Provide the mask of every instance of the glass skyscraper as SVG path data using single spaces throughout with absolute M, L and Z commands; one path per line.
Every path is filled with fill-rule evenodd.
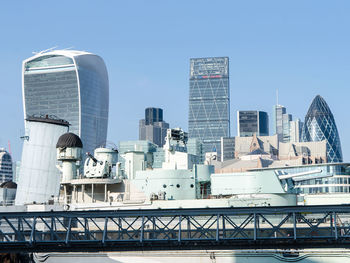
M 291 132 L 292 126 L 292 122 L 293 118 L 291 114 L 288 114 L 286 108 L 283 106 L 278 104 L 274 106 L 273 111 L 273 134 L 277 134 L 278 138 L 279 141 L 282 142 L 286 143 L 291 141 Z M 294 136 L 292 139 L 294 140 Z
M 213 57 L 209 58 L 196 58 L 190 59 L 190 79 L 189 102 L 189 138 L 197 138 L 201 140 L 203 144 L 203 152 L 220 151 L 220 137 L 230 137 L 230 101 L 229 78 L 229 57 Z
M 160 147 L 164 146 L 167 129 L 169 129 L 169 124 L 164 121 L 163 120 L 163 110 L 159 108 L 146 108 L 145 111 L 145 119 L 140 120 L 139 123 L 139 139 L 142 140 L 148 140 L 154 143 Z
M 292 116 L 293 115 L 285 113 L 287 114 L 283 114 L 282 119 L 282 137 L 282 142 L 289 142 L 290 140 L 290 123 L 292 120 Z
M 268 116 L 267 112 L 259 111 L 238 111 L 237 114 L 237 118 L 238 136 L 241 137 L 247 137 L 252 136 L 255 134 L 258 136 L 268 136 L 269 134 L 269 125 Z
M 11 155 L 3 148 L 0 148 L 0 183 L 6 182 L 9 181 L 13 181 L 13 167 Z
M 289 132 L 290 137 L 289 135 L 290 142 L 301 142 L 302 131 L 303 123 L 303 122 L 299 121 L 301 120 L 297 118 L 296 120 L 292 121 L 289 122 L 290 134 Z
M 304 142 L 313 141 L 319 141 L 326 140 L 327 144 L 327 162 L 343 162 L 342 153 L 340 140 L 339 136 L 333 115 L 330 109 L 324 99 L 319 95 L 317 95 L 312 102 L 307 113 L 303 127 L 302 137 Z
M 148 125 L 153 124 L 155 122 L 162 122 L 163 120 L 163 110 L 160 108 L 156 108 L 150 107 L 145 109 L 145 124 Z
M 281 138 L 282 140 L 283 122 L 283 114 L 286 114 L 286 109 L 284 106 L 280 105 L 275 105 L 273 109 L 273 134 L 277 134 L 280 140 Z
M 70 131 L 80 136 L 83 142 L 85 152 L 87 151 L 92 152 L 94 148 L 105 144 L 107 133 L 109 101 L 109 86 L 107 70 L 103 60 L 98 56 L 87 52 L 68 50 L 55 50 L 47 52 L 41 52 L 30 58 L 23 61 L 23 81 L 22 85 L 24 108 L 24 117 L 36 115 L 53 115 L 70 123 Z

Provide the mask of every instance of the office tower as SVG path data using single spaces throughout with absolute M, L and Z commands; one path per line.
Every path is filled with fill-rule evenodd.
M 318 94 L 313 100 L 305 117 L 305 121 L 303 127 L 303 141 L 306 142 L 327 140 L 327 162 L 342 162 L 342 153 L 340 140 L 339 136 L 333 115 L 330 109 L 324 99 Z
M 70 123 L 69 131 L 76 134 L 83 140 L 84 152 L 92 152 L 94 148 L 105 144 L 106 140 L 108 120 L 109 92 L 108 75 L 103 59 L 98 56 L 87 52 L 68 50 L 52 50 L 54 51 L 41 52 L 23 61 L 23 91 L 24 113 L 25 118 L 35 115 L 53 115 L 60 119 L 64 119 Z
M 285 107 L 281 105 L 275 105 L 273 111 L 273 125 L 274 133 L 272 134 L 277 134 L 279 142 L 290 142 L 290 129 L 291 131 L 290 123 L 293 119 L 291 114 L 288 114 Z
M 20 171 L 20 167 L 21 163 L 20 161 L 15 161 L 17 162 L 13 162 L 12 166 L 13 172 L 13 177 L 12 181 L 16 183 L 18 183 L 18 180 Z
M 165 150 L 162 148 L 157 147 L 156 151 L 153 154 L 153 163 L 152 167 L 153 169 L 156 168 L 162 168 L 162 165 L 165 160 Z
M 12 165 L 13 167 L 11 155 L 3 148 L 0 148 L 0 183 L 1 183 L 14 180 L 13 179 L 13 170 Z
M 277 134 L 278 138 L 279 141 L 283 141 L 283 114 L 286 114 L 286 109 L 284 106 L 280 105 L 275 105 L 274 108 L 273 112 L 274 124 L 273 126 L 274 130 L 274 134 Z
M 237 114 L 237 120 L 238 136 L 241 137 L 249 137 L 254 135 L 255 134 L 258 136 L 268 136 L 269 134 L 269 128 L 268 115 L 266 112 L 260 111 L 238 111 Z
M 163 110 L 159 108 L 154 108 L 150 107 L 145 109 L 145 124 L 148 125 L 153 124 L 155 122 L 162 122 L 163 120 Z
M 235 158 L 235 138 L 237 137 L 221 137 L 221 152 L 220 161 L 223 162 L 227 160 L 230 160 Z
M 203 144 L 199 139 L 195 138 L 189 138 L 187 142 L 187 153 L 198 157 L 198 162 L 195 162 L 199 164 L 204 162 L 203 145 Z
M 157 145 L 149 141 L 145 140 L 138 140 L 134 141 L 121 141 L 120 140 L 118 149 L 119 151 L 118 160 L 121 164 L 121 168 L 124 169 L 125 165 L 125 153 L 130 152 L 143 152 L 147 161 L 147 165 L 152 165 L 153 159 L 153 153 L 157 151 Z
M 220 151 L 220 137 L 230 137 L 230 101 L 229 78 L 229 57 L 214 57 L 210 58 L 196 58 L 190 59 L 190 79 L 189 102 L 189 138 L 197 138 L 201 140 L 203 144 L 203 152 Z
M 301 142 L 301 138 L 302 132 L 303 122 L 300 121 L 300 119 L 297 119 L 293 121 L 290 121 L 289 125 L 290 131 L 290 142 Z
M 163 120 L 163 110 L 159 108 L 146 108 L 145 111 L 145 119 L 140 120 L 139 125 L 139 139 L 142 140 L 148 140 L 154 143 L 160 147 L 162 147 L 163 146 L 165 142 L 165 138 L 168 127 L 169 129 L 169 124 L 164 121 Z
M 286 113 L 282 115 L 282 142 L 289 142 L 290 140 L 290 123 L 292 120 L 292 115 Z

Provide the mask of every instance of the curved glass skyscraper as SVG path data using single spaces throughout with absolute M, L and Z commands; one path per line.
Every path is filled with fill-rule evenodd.
M 318 141 L 327 140 L 327 162 L 343 162 L 342 153 L 340 140 L 339 136 L 333 115 L 330 109 L 324 99 L 319 95 L 317 95 L 312 102 L 310 107 L 305 118 L 303 129 L 303 141 L 307 142 L 310 141 Z
M 56 50 L 52 51 L 39 53 L 34 56 L 23 61 L 23 75 L 22 84 L 24 111 L 24 117 L 35 115 L 54 115 L 69 122 L 70 124 L 70 131 L 80 136 L 84 145 L 84 151 L 91 151 L 98 146 L 105 144 L 107 133 L 109 101 L 109 86 L 107 70 L 103 60 L 98 56 L 87 52 L 68 50 Z

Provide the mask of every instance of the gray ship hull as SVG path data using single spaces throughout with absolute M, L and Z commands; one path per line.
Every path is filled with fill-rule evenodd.
M 183 251 L 158 251 L 136 252 L 114 252 L 92 253 L 61 253 L 39 254 L 34 254 L 35 263 L 64 263 L 68 262 L 81 263 L 99 262 L 104 263 L 174 263 L 182 262 L 201 263 L 269 263 L 288 262 L 311 263 L 339 263 L 350 262 L 350 249 L 312 249 L 308 250 L 291 251 L 281 250 L 215 250 L 209 251 L 205 250 Z

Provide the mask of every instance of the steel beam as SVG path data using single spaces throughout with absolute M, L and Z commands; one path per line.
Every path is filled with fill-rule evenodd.
M 332 247 L 346 248 L 350 247 L 350 206 L 338 205 L 340 206 L 314 206 L 280 207 L 228 208 L 183 209 L 129 210 L 85 211 L 0 213 L 0 251 L 27 251 L 31 252 L 50 251 L 108 251 L 179 249 L 223 249 L 295 248 L 313 248 Z

